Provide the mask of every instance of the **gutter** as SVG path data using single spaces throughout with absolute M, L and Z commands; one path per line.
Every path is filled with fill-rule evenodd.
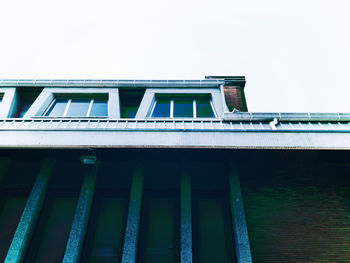
M 250 121 L 248 122 L 256 121 L 269 122 L 273 121 L 277 123 L 280 122 L 350 122 L 350 113 L 261 113 L 243 112 L 239 112 L 235 111 L 233 112 L 224 112 L 223 121 Z
M 68 87 L 66 88 L 75 87 L 119 87 L 142 88 L 157 88 L 162 87 L 185 88 L 210 88 L 208 87 L 217 88 L 226 81 L 219 79 L 191 80 L 101 80 L 83 79 L 79 80 L 75 79 L 66 79 L 68 80 L 57 79 L 0 79 L 0 87 Z

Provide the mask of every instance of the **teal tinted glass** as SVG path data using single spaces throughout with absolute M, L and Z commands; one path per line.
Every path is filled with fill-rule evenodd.
M 170 100 L 168 99 L 158 99 L 156 102 L 156 104 L 152 114 L 152 117 L 170 117 Z
M 137 106 L 124 106 L 126 107 L 122 108 L 121 115 L 122 118 L 135 118 L 138 108 L 138 104 Z
M 95 206 L 92 212 L 93 213 L 89 223 L 88 235 L 86 241 L 87 242 L 83 253 L 83 262 L 97 263 L 120 262 L 123 248 L 124 233 L 128 204 L 127 198 L 121 198 L 109 197 L 107 198 L 102 198 L 95 203 Z
M 22 106 L 19 110 L 18 114 L 19 116 L 17 117 L 21 118 L 24 117 L 25 114 L 28 110 L 32 104 L 33 103 L 29 102 L 25 101 L 27 102 L 22 102 L 22 103 L 21 107 Z
M 180 99 L 175 99 L 174 102 L 174 117 L 193 117 L 193 99 L 182 98 Z
M 11 117 L 20 118 L 24 117 L 24 116 L 41 92 L 43 88 L 18 88 L 16 94 L 17 92 L 16 107 L 15 105 L 14 110 L 11 114 Z
M 137 112 L 145 91 L 146 90 L 129 90 L 131 91 L 120 90 L 119 96 L 120 100 L 120 110 L 121 118 L 135 118 Z
M 178 212 L 175 198 L 167 197 L 153 197 L 149 198 L 145 198 L 142 222 L 142 232 L 140 235 L 140 247 L 137 263 L 152 262 L 152 263 L 175 262 L 179 262 L 178 257 L 178 237 L 176 233 L 179 231 L 178 227 L 179 223 L 177 220 L 177 214 Z
M 201 118 L 201 117 L 205 118 L 206 117 L 215 117 L 215 116 L 210 103 L 209 100 L 210 99 L 197 99 L 196 102 L 197 117 Z
M 67 197 L 58 197 L 51 200 L 47 200 L 43 210 L 32 240 L 28 250 L 25 262 L 47 263 L 48 262 L 62 262 L 69 234 L 72 224 L 77 202 L 77 198 Z
M 0 239 L 0 262 L 4 262 L 5 258 L 18 224 L 22 213 L 26 203 L 27 198 L 23 196 L 5 196 L 0 199 L 0 234 L 1 232 Z
M 219 197 L 214 197 L 194 196 L 193 201 L 193 246 L 194 258 L 193 262 L 209 263 L 212 262 L 235 262 L 234 258 L 233 243 L 230 221 L 229 204 Z
M 56 99 L 54 103 L 47 113 L 46 112 L 45 116 L 59 116 L 57 117 L 63 116 L 68 100 L 69 99 Z
M 72 99 L 67 114 L 67 116 L 72 117 L 81 117 L 86 116 L 88 111 L 91 99 Z
M 102 116 L 108 116 L 108 104 L 106 100 L 102 100 L 102 99 L 97 100 L 95 99 L 92 106 L 91 111 L 89 116 L 93 117 Z

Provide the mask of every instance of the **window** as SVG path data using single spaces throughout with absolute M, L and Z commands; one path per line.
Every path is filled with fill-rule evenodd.
M 108 117 L 108 105 L 106 97 L 98 96 L 94 97 L 75 97 L 71 98 L 63 97 L 58 97 L 54 99 L 54 100 L 48 108 L 42 115 L 52 117 Z
M 140 104 L 145 92 L 145 89 L 139 90 L 123 90 L 121 89 L 119 93 L 120 102 L 120 106 L 121 118 L 135 118 L 137 112 Z
M 26 262 L 60 262 L 63 258 L 64 253 L 70 230 L 72 224 L 77 203 L 77 197 L 69 196 L 55 196 L 49 195 L 47 198 L 42 211 L 38 226 L 35 230 L 34 235 L 26 256 Z
M 15 232 L 26 203 L 27 197 L 23 195 L 15 194 L 2 194 L 0 201 L 0 229 L 1 233 L 0 238 L 0 262 L 4 262 L 5 258 L 13 236 Z
M 1 184 L 0 199 L 0 262 L 4 262 L 13 237 L 15 233 L 29 195 L 39 170 L 39 163 L 34 161 L 36 159 L 29 156 L 23 157 L 17 152 L 18 156 L 12 159 L 11 164 L 2 161 L 0 156 L 0 171 L 2 178 Z M 22 175 L 26 173 L 26 177 Z
M 150 115 L 152 117 L 161 118 L 159 117 L 174 118 L 210 118 L 215 117 L 211 101 L 208 95 L 199 94 L 195 96 L 185 96 L 173 95 L 171 99 L 167 96 L 157 96 Z
M 85 248 L 83 251 L 83 258 L 82 262 L 88 262 L 92 263 L 97 262 L 120 262 L 123 249 L 124 231 L 128 210 L 128 198 L 125 196 L 98 196 L 94 204 L 91 219 L 89 220 L 88 233 L 86 240 Z
M 18 88 L 16 89 L 16 93 L 15 100 L 16 102 L 12 110 L 11 117 L 17 118 L 21 118 L 24 117 L 24 116 L 41 92 L 43 88 L 36 88 L 26 87 L 24 88 Z
M 3 93 L 0 93 L 0 104 L 2 101 L 3 97 Z
M 178 200 L 170 191 L 166 194 L 158 193 L 154 189 L 152 193 L 146 192 L 144 193 L 143 209 L 141 219 L 141 228 L 137 263 L 146 262 L 179 262 L 178 254 L 179 248 L 179 242 L 180 242 L 178 233 L 180 224 L 178 214 L 179 213 Z
M 53 167 L 48 185 L 44 203 L 41 209 L 39 218 L 33 231 L 28 249 L 26 251 L 23 262 L 34 262 L 38 263 L 45 262 L 62 262 L 66 246 L 74 218 L 81 188 L 85 176 L 85 172 L 78 161 L 72 161 L 77 157 L 70 155 L 66 150 L 64 159 L 58 159 L 56 165 Z M 19 177 L 15 177 L 19 182 L 23 179 L 18 180 Z
M 193 246 L 194 262 L 235 262 L 234 249 L 233 233 L 229 230 L 231 229 L 230 212 L 229 197 L 220 193 L 206 192 L 203 191 L 199 192 L 192 193 L 192 204 L 193 210 L 192 214 L 193 220 Z

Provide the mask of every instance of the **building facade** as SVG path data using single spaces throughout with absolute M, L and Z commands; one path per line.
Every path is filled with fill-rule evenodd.
M 209 76 L 202 80 L 0 80 L 0 261 L 9 262 L 262 262 L 350 262 L 350 183 L 349 179 L 350 113 L 249 113 L 244 93 L 245 77 Z

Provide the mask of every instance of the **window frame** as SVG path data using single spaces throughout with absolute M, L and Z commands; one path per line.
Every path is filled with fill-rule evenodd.
M 196 120 L 202 119 L 210 120 L 222 118 L 225 109 L 220 87 L 214 88 L 202 88 L 204 87 L 196 88 L 170 87 L 162 88 L 154 88 L 147 88 L 138 110 L 135 119 L 171 119 L 170 117 L 151 117 L 151 112 L 153 109 L 154 103 L 158 95 L 159 96 L 179 96 L 183 97 L 190 96 L 194 97 L 207 96 L 210 98 L 212 109 L 216 117 L 205 118 L 205 117 L 196 118 Z M 192 120 L 195 118 L 175 118 L 171 118 L 174 119 L 188 119 Z
M 211 94 L 199 94 L 201 93 L 195 94 L 159 94 L 157 93 L 154 100 L 150 111 L 148 115 L 148 118 L 169 118 L 173 119 L 175 118 L 179 118 L 183 119 L 188 118 L 192 119 L 193 118 L 197 119 L 202 118 L 206 119 L 207 118 L 217 118 L 218 116 L 216 112 L 212 101 L 212 97 Z M 193 117 L 174 117 L 174 102 L 175 98 L 179 98 L 190 99 L 192 100 L 193 113 Z M 162 99 L 160 98 L 165 98 L 170 100 L 170 110 L 169 117 L 154 117 L 152 116 L 155 108 L 159 99 Z M 197 117 L 197 99 L 207 98 L 208 100 L 214 116 L 212 117 Z
M 123 88 L 119 88 L 119 101 L 120 115 L 120 119 L 135 119 L 139 108 L 140 108 L 141 103 L 147 89 L 148 88 L 131 89 Z M 137 105 L 135 108 L 136 110 L 134 115 L 130 117 L 131 116 L 125 117 L 124 113 L 126 109 L 131 106 L 132 107 L 134 106 Z M 129 103 L 131 104 L 125 103 L 129 98 L 129 101 L 136 102 L 135 104 Z
M 120 110 L 118 102 L 119 96 L 117 88 L 104 88 L 82 87 L 46 87 L 35 101 L 24 117 L 37 118 L 101 118 L 105 119 L 110 118 L 119 118 Z M 77 98 L 89 98 L 91 103 L 91 99 L 95 99 L 101 96 L 106 98 L 107 104 L 107 109 L 108 115 L 104 116 L 76 116 L 72 117 L 68 116 L 44 116 L 56 100 L 56 98 L 66 98 L 67 100 Z
M 65 107 L 65 109 L 62 116 L 48 116 L 46 115 L 51 109 L 57 100 L 57 98 L 65 98 L 65 96 L 57 96 L 59 97 L 55 97 L 47 108 L 43 113 L 42 117 L 57 117 L 68 118 L 75 117 L 79 118 L 86 117 L 92 118 L 97 117 L 104 118 L 109 116 L 108 108 L 109 102 L 108 98 L 106 99 L 107 107 L 107 115 L 105 116 L 90 116 L 92 107 L 95 100 L 95 98 L 91 98 L 89 104 L 89 106 L 87 112 L 85 116 L 67 116 L 67 113 L 71 104 L 72 100 L 73 99 L 78 98 L 80 99 L 85 97 L 83 96 L 72 96 L 69 98 L 67 98 L 67 103 Z M 87 97 L 87 102 L 89 98 Z M 94 93 L 93 96 L 95 95 Z
M 0 87 L 0 92 L 2 99 L 0 103 L 0 118 L 8 118 L 11 116 L 13 107 L 15 106 L 15 98 L 16 88 L 14 87 L 4 87 L 6 88 Z

